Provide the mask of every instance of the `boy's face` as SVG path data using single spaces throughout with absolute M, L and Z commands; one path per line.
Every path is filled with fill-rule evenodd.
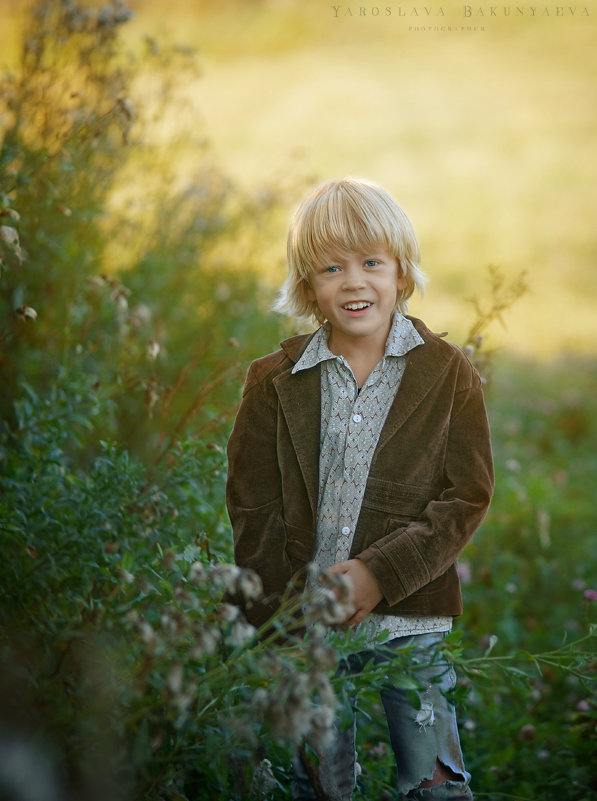
M 338 345 L 371 345 L 383 349 L 389 332 L 398 292 L 406 287 L 406 279 L 398 274 L 398 262 L 382 246 L 369 253 L 344 252 L 327 254 L 312 275 L 308 295 L 309 300 L 316 302 L 322 314 L 329 322 L 332 328 L 332 340 Z

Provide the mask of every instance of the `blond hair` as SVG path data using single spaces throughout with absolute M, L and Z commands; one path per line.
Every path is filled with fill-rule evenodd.
M 364 179 L 346 178 L 341 180 L 329 181 L 316 187 L 306 196 L 292 217 L 287 240 L 288 275 L 274 306 L 275 310 L 300 318 L 313 318 L 319 323 L 325 322 L 316 302 L 309 299 L 311 275 L 326 256 L 332 253 L 358 252 L 366 255 L 383 246 L 397 262 L 400 276 L 406 278 L 406 287 L 398 292 L 396 307 L 402 314 L 408 310 L 408 300 L 416 288 L 423 294 L 425 278 L 419 267 L 420 257 L 419 245 L 410 220 L 395 200 L 381 187 Z

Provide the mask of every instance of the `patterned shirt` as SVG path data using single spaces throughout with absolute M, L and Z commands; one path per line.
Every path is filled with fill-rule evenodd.
M 312 560 L 322 569 L 348 559 L 360 511 L 371 462 L 384 423 L 401 381 L 406 365 L 408 351 L 425 343 L 410 321 L 396 311 L 386 344 L 384 356 L 370 374 L 360 390 L 351 368 L 343 357 L 334 355 L 328 347 L 329 325 L 324 325 L 318 330 L 293 369 L 293 373 L 321 364 L 321 422 L 319 476 L 319 492 L 315 556 Z M 452 617 L 401 616 L 370 614 L 360 626 L 366 627 L 367 641 L 372 641 L 384 631 L 390 638 L 421 633 L 450 630 Z

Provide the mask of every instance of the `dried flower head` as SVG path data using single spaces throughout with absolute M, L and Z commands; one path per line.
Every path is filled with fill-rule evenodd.
M 134 575 L 124 568 L 120 568 L 117 570 L 117 574 L 122 583 L 127 584 L 132 584 L 134 581 Z
M 17 230 L 14 227 L 3 225 L 0 228 L 0 241 L 4 242 L 9 247 L 14 250 L 19 244 L 19 238 Z
M 306 593 L 305 614 L 309 621 L 320 621 L 328 625 L 337 625 L 343 623 L 354 614 L 356 608 L 354 604 L 354 594 L 352 582 L 346 574 L 332 573 L 320 569 L 317 565 L 310 565 L 308 586 L 310 590 Z
M 142 640 L 148 646 L 155 646 L 157 639 L 153 628 L 149 622 L 141 618 L 137 618 L 135 625 L 139 632 Z
M 334 735 L 334 728 L 335 714 L 333 709 L 327 706 L 317 706 L 312 708 L 310 718 L 310 730 L 309 735 L 311 740 L 320 745 L 328 744 L 332 739 Z
M 197 561 L 190 565 L 188 573 L 188 577 L 190 582 L 197 585 L 205 578 L 206 572 L 204 565 L 201 562 Z
M 173 596 L 178 602 L 186 604 L 190 603 L 191 597 L 187 591 L 186 592 L 185 585 L 180 580 L 173 585 Z
M 134 627 L 140 623 L 140 618 L 139 613 L 135 610 L 130 610 L 125 614 L 125 619 L 128 624 Z
M 150 323 L 152 316 L 151 309 L 145 304 L 141 303 L 137 303 L 131 310 L 129 321 L 137 328 Z
M 524 724 L 521 728 L 518 735 L 519 739 L 523 741 L 531 741 L 536 740 L 537 736 L 536 730 L 534 725 L 529 723 L 530 724 Z
M 16 312 L 19 317 L 25 321 L 30 320 L 36 320 L 38 315 L 36 310 L 29 306 L 24 305 L 17 308 Z
M 315 668 L 322 671 L 332 670 L 336 667 L 337 661 L 337 656 L 335 650 L 331 646 L 320 643 L 313 643 L 309 645 L 308 654 Z
M 123 313 L 128 310 L 128 298 L 131 294 L 130 289 L 118 282 L 111 282 L 112 290 L 111 288 L 110 297 L 111 301 L 115 304 L 118 310 Z
M 184 722 L 188 714 L 190 708 L 197 695 L 197 683 L 194 681 L 189 681 L 183 692 L 182 690 L 174 695 L 173 701 L 174 705 L 178 712 L 178 717 L 175 723 L 176 728 L 180 728 Z
M 234 622 L 240 617 L 241 613 L 238 607 L 228 603 L 222 603 L 218 608 L 217 616 L 220 621 L 225 622 Z
M 210 579 L 214 586 L 219 589 L 223 589 L 228 592 L 233 593 L 237 590 L 237 581 L 240 575 L 241 570 L 238 566 L 230 564 L 220 563 L 213 566 L 209 573 Z
M 167 677 L 166 682 L 167 687 L 170 692 L 175 695 L 179 694 L 182 690 L 183 678 L 183 671 L 181 663 L 175 663 L 172 667 Z
M 8 207 L 0 209 L 0 217 L 6 217 L 13 220 L 17 222 L 20 220 L 20 214 L 14 209 Z
M 237 580 L 237 587 L 244 600 L 247 601 L 255 600 L 263 596 L 263 585 L 261 579 L 257 573 L 250 569 L 245 568 L 241 572 Z
M 90 285 L 100 287 L 106 286 L 107 282 L 105 276 L 101 275 L 95 276 L 89 276 L 86 280 Z
M 152 375 L 147 380 L 145 384 L 145 388 L 144 403 L 148 408 L 150 420 L 153 415 L 153 409 L 160 398 L 160 390 L 161 390 L 159 382 L 156 376 Z
M 146 348 L 146 356 L 150 361 L 154 361 L 160 353 L 160 345 L 156 340 L 152 339 L 147 343 Z
M 193 633 L 194 639 L 194 644 L 191 650 L 191 656 L 196 659 L 202 659 L 204 656 L 213 654 L 217 648 L 219 642 L 221 638 L 221 633 L 216 627 L 209 625 L 197 625 L 194 629 Z
M 255 627 L 250 624 L 244 619 L 237 619 L 233 623 L 229 638 L 230 644 L 236 647 L 243 645 L 253 637 L 256 631 Z

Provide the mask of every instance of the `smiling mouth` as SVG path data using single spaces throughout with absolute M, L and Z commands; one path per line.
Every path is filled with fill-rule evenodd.
M 365 301 L 359 301 L 357 302 L 353 302 L 347 303 L 342 306 L 343 309 L 351 311 L 356 311 L 364 309 L 370 307 L 372 303 Z

